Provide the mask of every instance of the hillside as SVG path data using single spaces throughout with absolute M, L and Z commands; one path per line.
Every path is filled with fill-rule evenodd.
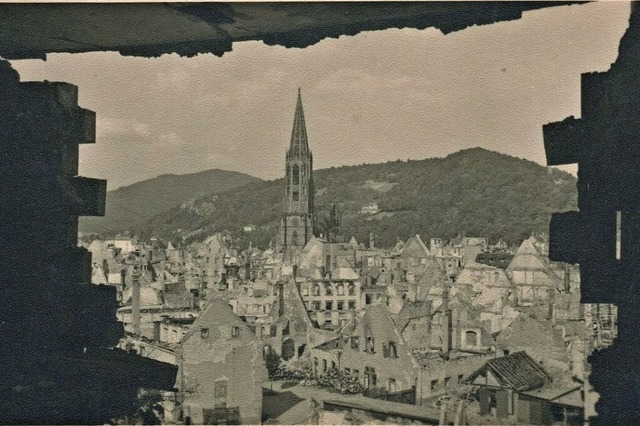
M 368 241 L 369 231 L 374 232 L 377 246 L 390 246 L 399 238 L 405 239 L 419 233 L 425 238 L 437 237 L 451 238 L 464 231 L 468 235 L 487 236 L 492 242 L 501 239 L 515 243 L 535 232 L 547 232 L 551 212 L 575 209 L 577 201 L 576 178 L 567 173 L 531 162 L 478 148 L 458 152 L 447 157 L 405 162 L 401 161 L 326 169 L 315 171 L 316 206 L 320 224 L 331 203 L 336 203 L 343 212 L 343 234 L 349 238 L 354 235 L 358 241 Z M 155 235 L 174 240 L 180 239 L 197 240 L 214 231 L 227 230 L 242 236 L 242 225 L 255 224 L 258 230 L 244 236 L 263 248 L 277 232 L 284 188 L 283 179 L 252 183 L 240 189 L 201 198 L 193 203 L 172 209 L 155 217 L 136 230 L 143 237 Z M 361 214 L 362 207 L 374 203 L 380 211 L 374 214 Z
M 106 213 L 104 217 L 84 217 L 80 219 L 79 230 L 86 233 L 94 232 L 107 234 L 129 230 L 138 226 L 153 217 L 165 211 L 182 203 L 208 195 L 224 192 L 260 180 L 256 178 L 242 173 L 213 169 L 202 172 L 183 175 L 166 174 L 107 192 L 106 203 Z

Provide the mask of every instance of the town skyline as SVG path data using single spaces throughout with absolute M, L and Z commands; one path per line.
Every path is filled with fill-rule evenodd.
M 169 54 L 156 59 L 128 58 L 115 53 L 49 55 L 47 61 L 14 61 L 23 81 L 44 79 L 71 82 L 80 86 L 80 105 L 97 112 L 97 144 L 81 146 L 80 174 L 107 179 L 111 190 L 163 174 L 187 174 L 215 168 L 243 172 L 267 180 L 283 176 L 281 157 L 289 141 L 290 124 L 297 88 L 302 86 L 310 138 L 316 157 L 315 168 L 446 156 L 459 150 L 476 146 L 544 164 L 541 125 L 572 115 L 579 116 L 579 79 L 581 71 L 605 71 L 616 58 L 618 42 L 628 24 L 629 5 L 625 3 L 563 6 L 524 13 L 521 20 L 471 28 L 445 36 L 436 30 L 386 30 L 326 40 L 304 50 L 267 46 L 259 42 L 237 43 L 233 51 L 220 58 L 209 55 L 186 59 Z M 130 79 L 122 82 L 121 75 L 130 75 Z

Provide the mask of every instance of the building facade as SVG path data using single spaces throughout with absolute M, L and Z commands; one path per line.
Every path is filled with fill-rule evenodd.
M 178 372 L 176 385 L 184 419 L 194 424 L 260 424 L 262 409 L 262 383 L 266 375 L 261 349 L 255 336 L 241 319 L 233 313 L 230 307 L 221 299 L 217 298 L 212 300 L 180 342 L 178 353 Z

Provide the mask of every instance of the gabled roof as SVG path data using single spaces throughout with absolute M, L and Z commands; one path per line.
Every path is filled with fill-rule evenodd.
M 560 287 L 564 285 L 563 281 L 554 273 L 550 267 L 550 263 L 548 258 L 540 253 L 534 244 L 534 237 L 531 237 L 522 243 L 510 263 L 506 269 L 507 274 L 511 274 L 514 271 L 522 270 L 531 271 L 540 271 L 546 275 L 546 279 L 539 280 L 538 285 L 544 285 L 554 287 Z
M 220 336 L 219 326 L 237 326 L 244 329 L 242 335 L 246 336 L 249 335 L 255 340 L 255 335 L 251 332 L 242 320 L 236 315 L 228 304 L 222 299 L 216 297 L 210 301 L 199 315 L 187 333 L 183 337 L 180 343 L 183 343 L 202 328 L 208 328 L 210 337 L 214 340 Z
M 402 250 L 401 256 L 404 258 L 406 257 L 421 258 L 425 258 L 431 255 L 430 251 L 421 239 L 419 235 L 415 235 L 415 236 L 408 239 Z
M 518 270 L 522 269 L 533 270 L 549 270 L 549 262 L 537 249 L 534 244 L 533 237 L 524 240 L 518 249 L 506 270 Z
M 284 305 L 283 308 L 283 316 L 289 319 L 292 331 L 299 332 L 304 332 L 313 327 L 304 303 L 300 295 L 294 280 L 290 279 L 285 282 L 282 288 Z
M 428 257 L 421 273 L 416 278 L 417 289 L 416 290 L 416 296 L 418 300 L 426 300 L 428 294 L 435 288 L 442 288 L 448 281 L 445 270 L 436 259 L 432 257 Z
M 348 244 L 349 248 L 352 249 L 357 249 L 358 247 L 358 243 L 356 239 L 352 236 Z
M 311 275 L 315 269 L 323 266 L 325 261 L 324 254 L 324 245 L 326 242 L 314 236 L 305 246 L 300 254 L 299 270 L 302 275 Z
M 99 284 L 107 285 L 108 283 L 105 273 L 101 265 L 97 265 L 99 266 L 92 268 L 92 272 L 91 283 L 94 284 L 101 285 Z
M 470 375 L 464 382 L 473 384 L 480 375 L 487 375 L 490 373 L 500 387 L 512 389 L 516 391 L 522 391 L 541 388 L 550 378 L 543 368 L 524 351 L 520 351 L 510 355 L 492 359 L 488 361 L 481 367 Z
M 363 316 L 358 322 L 356 329 L 356 334 L 360 336 L 369 336 L 382 341 L 386 341 L 403 342 L 401 335 L 395 325 L 386 306 L 377 302 L 367 308 Z

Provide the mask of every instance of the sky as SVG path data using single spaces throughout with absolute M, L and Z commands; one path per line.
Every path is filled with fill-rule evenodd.
M 288 49 L 256 41 L 235 43 L 232 51 L 219 58 L 209 54 L 188 59 L 169 54 L 156 58 L 124 57 L 115 52 L 48 55 L 47 60 L 11 61 L 23 81 L 37 80 L 64 81 L 79 86 L 79 105 L 97 113 L 97 142 L 80 147 L 80 175 L 108 180 L 109 190 L 167 173 L 184 174 L 216 168 L 243 172 L 264 179 L 277 179 L 284 174 L 284 155 L 289 144 L 298 87 L 301 88 L 310 147 L 314 157 L 314 168 L 445 156 L 459 150 L 477 146 L 545 164 L 542 124 L 580 116 L 580 73 L 607 70 L 616 58 L 619 41 L 628 25 L 629 5 L 624 2 L 599 2 L 526 12 L 520 20 L 473 27 L 444 36 L 437 30 L 392 29 L 324 40 L 306 49 Z

